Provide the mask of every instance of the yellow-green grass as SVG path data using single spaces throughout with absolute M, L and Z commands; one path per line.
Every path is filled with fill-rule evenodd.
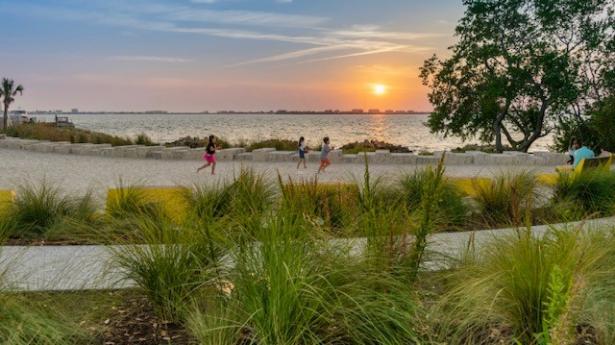
M 185 220 L 187 216 L 189 206 L 185 196 L 188 190 L 186 187 L 129 187 L 132 191 L 136 192 L 143 203 L 154 203 L 160 206 L 160 209 L 167 217 L 175 222 L 181 222 Z M 108 190 L 106 204 L 107 210 L 112 207 L 113 203 L 117 203 L 123 192 L 123 188 L 114 188 Z

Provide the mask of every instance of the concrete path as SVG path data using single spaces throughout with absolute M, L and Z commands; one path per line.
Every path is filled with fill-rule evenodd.
M 198 161 L 138 159 L 118 158 L 41 153 L 21 150 L 0 149 L 0 189 L 14 189 L 25 182 L 38 183 L 45 180 L 67 192 L 74 193 L 83 193 L 89 190 L 105 194 L 107 188 L 118 186 L 120 179 L 126 184 L 161 186 L 204 184 L 214 184 L 230 178 L 243 167 L 248 167 L 267 175 L 272 181 L 276 179 L 278 171 L 284 178 L 303 179 L 314 178 L 318 163 L 309 163 L 307 170 L 297 171 L 295 162 L 219 162 L 216 177 L 204 171 L 197 175 L 195 170 L 202 163 Z M 519 171 L 553 172 L 555 167 L 523 165 L 510 166 L 469 165 L 452 165 L 447 167 L 446 175 L 460 177 L 493 176 L 504 172 Z M 361 180 L 364 172 L 364 165 L 339 163 L 331 166 L 326 173 L 319 175 L 319 180 L 325 182 L 337 182 Z M 425 166 L 414 164 L 374 164 L 369 166 L 372 175 L 390 180 Z
M 4 283 L 0 288 L 25 291 L 60 290 L 119 289 L 135 286 L 133 281 L 123 279 L 124 275 L 122 270 L 113 267 L 112 247 L 98 246 L 41 246 L 37 247 L 0 247 L 0 274 Z M 477 248 L 493 239 L 498 237 L 514 235 L 518 230 L 514 229 L 499 229 L 468 232 L 448 233 L 435 234 L 430 237 L 428 251 L 432 253 L 431 260 L 427 262 L 426 268 L 435 270 L 447 266 L 466 249 L 471 240 Z M 553 225 L 552 227 L 574 229 L 582 225 L 586 229 L 590 230 L 602 227 L 615 227 L 615 217 L 611 217 L 582 222 Z M 352 246 L 354 253 L 360 253 L 365 245 L 365 239 L 360 238 L 349 240 L 336 240 L 336 242 Z M 532 230 L 536 236 L 542 236 L 551 226 L 534 226 Z

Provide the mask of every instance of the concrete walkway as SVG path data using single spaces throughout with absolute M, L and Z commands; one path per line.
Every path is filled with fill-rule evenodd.
M 123 270 L 113 267 L 112 247 L 103 246 L 41 246 L 37 247 L 0 247 L 0 274 L 4 283 L 0 288 L 25 291 L 87 290 L 94 289 L 121 289 L 135 286 L 134 282 L 124 279 Z M 519 230 L 507 229 L 435 234 L 430 237 L 428 251 L 432 253 L 431 260 L 426 263 L 426 269 L 438 269 L 446 266 L 464 252 L 471 241 L 477 248 L 495 238 L 513 235 Z M 604 227 L 615 227 L 615 216 L 583 222 L 541 226 L 535 226 L 532 230 L 536 236 L 543 236 L 550 227 L 574 229 L 580 226 L 588 230 Z M 352 246 L 354 253 L 360 253 L 365 245 L 365 239 L 358 238 L 349 240 L 336 240 L 336 242 Z
M 20 150 L 0 149 L 0 189 L 14 189 L 25 182 L 37 184 L 44 180 L 67 192 L 80 194 L 90 190 L 104 194 L 108 188 L 116 187 L 121 179 L 126 186 L 131 184 L 140 185 L 165 186 L 203 184 L 215 184 L 232 177 L 243 167 L 251 168 L 269 177 L 272 181 L 276 181 L 278 172 L 285 178 L 292 178 L 297 180 L 314 178 L 318 165 L 312 162 L 308 163 L 308 169 L 297 171 L 295 162 L 239 162 L 235 161 L 218 163 L 217 176 L 211 176 L 206 170 L 196 175 L 196 168 L 203 163 L 199 161 L 136 159 L 42 153 Z M 446 171 L 447 176 L 461 177 L 492 176 L 515 171 L 554 172 L 554 166 L 518 165 L 514 166 L 474 165 L 448 165 Z M 321 182 L 342 182 L 362 180 L 365 166 L 361 164 L 339 163 L 331 165 L 325 174 L 318 175 Z M 373 176 L 389 180 L 425 167 L 425 164 L 372 164 L 369 169 Z

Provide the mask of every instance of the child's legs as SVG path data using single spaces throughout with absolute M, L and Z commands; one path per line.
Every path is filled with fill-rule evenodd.
M 216 162 L 214 161 L 215 162 L 211 163 L 212 168 L 211 170 L 211 174 L 213 175 L 215 174 Z

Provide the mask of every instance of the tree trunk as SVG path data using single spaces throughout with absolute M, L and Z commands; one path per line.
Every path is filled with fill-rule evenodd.
M 534 130 L 533 130 L 531 135 L 519 146 L 519 151 L 527 152 L 533 143 L 542 136 L 542 131 L 544 127 L 544 121 L 549 104 L 548 100 L 544 99 L 540 111 L 540 116 L 537 120 L 535 124 Z
M 4 107 L 3 125 L 3 129 L 6 130 L 8 127 L 8 106 L 5 102 Z
M 495 129 L 494 127 L 495 135 L 495 146 L 496 152 L 501 153 L 503 152 L 502 139 L 502 135 L 501 122 L 496 120 Z

